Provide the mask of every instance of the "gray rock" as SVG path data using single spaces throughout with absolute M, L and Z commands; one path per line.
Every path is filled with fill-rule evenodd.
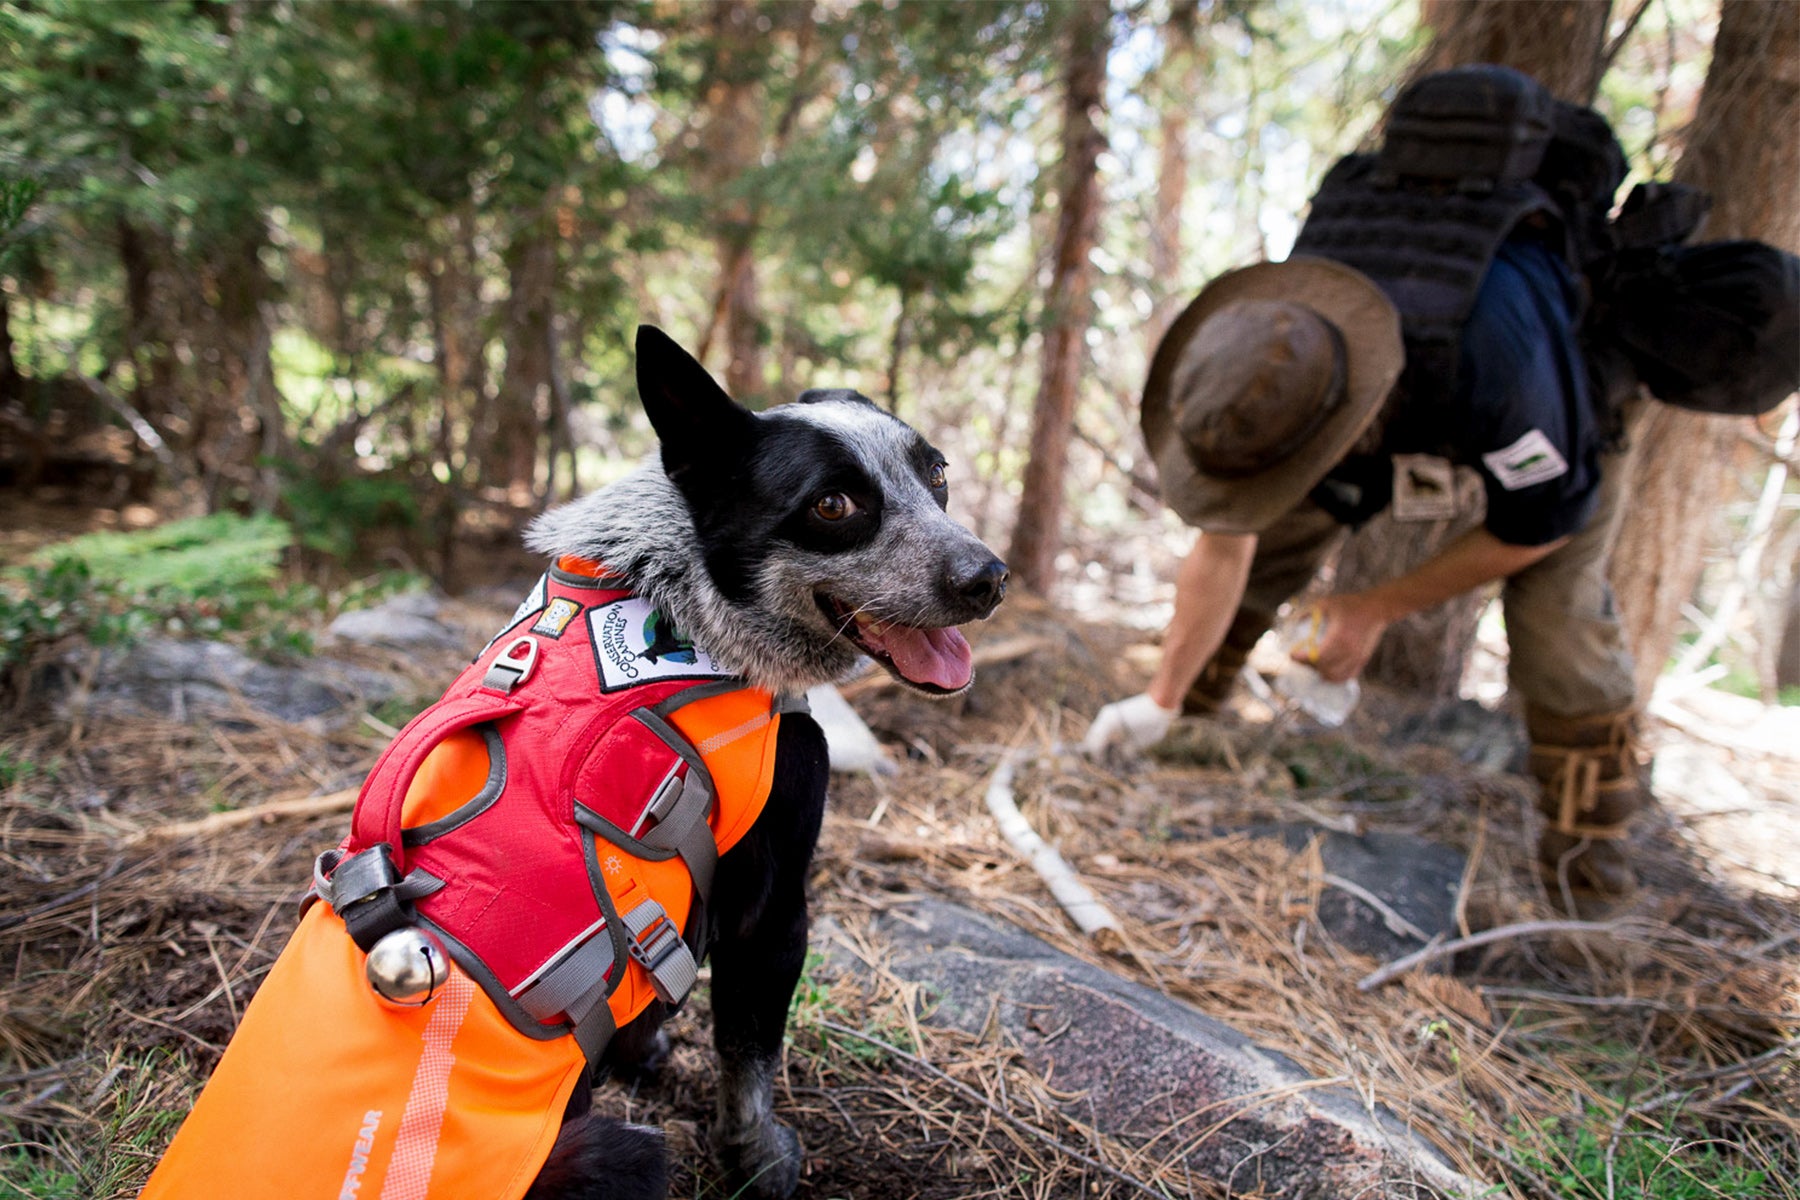
M 396 596 L 373 608 L 343 612 L 326 629 L 330 637 L 354 643 L 405 649 L 420 647 L 457 647 L 468 641 L 467 635 L 441 620 L 442 602 L 438 597 L 426 592 L 413 592 Z
M 1369 1110 L 1346 1088 L 1321 1086 L 1291 1060 L 1179 1002 L 1064 954 L 1011 926 L 945 902 L 925 899 L 875 919 L 875 933 L 889 948 L 883 970 L 928 985 L 938 1002 L 925 1021 L 980 1035 L 994 1021 L 1032 1069 L 1045 1073 L 1059 1092 L 1074 1093 L 1069 1116 L 1129 1142 L 1156 1139 L 1163 1155 L 1182 1150 L 1187 1170 L 1236 1194 L 1278 1195 L 1291 1200 L 1477 1195 L 1480 1185 L 1459 1174 L 1384 1109 Z M 846 945 L 833 942 L 826 949 L 827 966 L 846 972 L 867 970 Z
M 286 722 L 324 721 L 398 694 L 397 682 L 383 673 L 326 659 L 314 659 L 297 666 L 281 666 L 263 662 L 226 643 L 150 637 L 127 649 L 108 651 L 102 657 L 84 702 L 94 711 L 104 713 L 143 713 L 185 720 L 194 715 L 217 719 L 241 715 L 243 705 Z M 68 703 L 82 703 L 80 695 L 71 695 Z
M 1383 740 L 1393 748 L 1425 743 L 1453 751 L 1461 761 L 1485 773 L 1522 772 L 1529 746 L 1521 719 L 1507 710 L 1489 710 L 1476 701 L 1464 699 L 1442 703 L 1394 716 Z
M 1467 859 L 1455 848 L 1402 834 L 1374 831 L 1358 836 L 1307 825 L 1283 825 L 1279 832 L 1287 846 L 1298 851 L 1314 837 L 1321 837 L 1320 858 L 1330 879 L 1318 905 L 1318 920 L 1330 936 L 1346 949 L 1384 961 L 1416 951 L 1437 934 L 1452 935 L 1455 929 L 1455 900 Z M 1387 911 L 1370 902 L 1357 889 L 1372 895 Z

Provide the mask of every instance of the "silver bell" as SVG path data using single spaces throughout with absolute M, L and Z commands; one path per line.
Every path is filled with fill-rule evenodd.
M 449 960 L 442 945 L 436 937 L 421 928 L 407 927 L 385 934 L 369 951 L 365 965 L 365 975 L 378 998 L 391 1005 L 402 1007 L 420 1007 L 429 1002 L 446 983 L 449 972 Z

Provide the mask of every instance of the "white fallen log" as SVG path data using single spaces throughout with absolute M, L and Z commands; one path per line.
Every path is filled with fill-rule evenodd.
M 1010 751 L 1002 757 L 986 790 L 986 804 L 1011 847 L 1032 866 L 1048 887 L 1054 897 L 1083 934 L 1098 943 L 1122 943 L 1122 929 L 1118 920 L 1081 880 L 1058 851 L 1039 836 L 1017 807 L 1012 788 L 1017 751 Z
M 867 725 L 833 685 L 826 684 L 809 689 L 807 699 L 813 718 L 820 726 L 827 740 L 830 770 L 837 772 L 891 775 L 897 773 L 897 768 Z

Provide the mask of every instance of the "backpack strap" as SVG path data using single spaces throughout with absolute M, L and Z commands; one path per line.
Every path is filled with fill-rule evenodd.
M 501 695 L 479 693 L 440 702 L 413 719 L 383 753 L 365 781 L 353 811 L 350 845 L 354 847 L 386 843 L 396 856 L 396 866 L 403 869 L 402 816 L 404 797 L 428 755 L 446 736 L 470 726 L 514 715 L 525 708 L 524 702 Z
M 385 750 L 366 779 L 354 809 L 350 836 L 343 847 L 322 853 L 315 861 L 313 894 L 325 900 L 343 920 L 354 942 L 366 952 L 385 934 L 412 923 L 411 903 L 442 888 L 445 882 L 422 870 L 406 871 L 402 823 L 403 802 L 413 780 L 429 754 L 446 737 L 462 728 L 516 714 L 525 704 L 502 695 L 478 693 L 437 703 L 415 718 Z

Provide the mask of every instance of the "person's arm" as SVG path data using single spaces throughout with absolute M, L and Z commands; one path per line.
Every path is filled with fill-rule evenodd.
M 1296 649 L 1294 658 L 1312 663 L 1326 681 L 1341 682 L 1362 672 L 1386 628 L 1396 620 L 1429 608 L 1486 583 L 1518 574 L 1567 542 L 1567 536 L 1535 546 L 1506 543 L 1482 527 L 1467 532 L 1414 570 L 1369 589 L 1326 597 L 1316 604 L 1325 622 L 1316 656 L 1309 658 Z
M 1255 534 L 1202 533 L 1182 563 L 1177 573 L 1175 610 L 1163 642 L 1161 662 L 1146 693 L 1165 709 L 1178 709 L 1184 696 L 1221 645 L 1243 597 L 1257 542 Z
M 1175 612 L 1165 636 L 1159 668 L 1147 692 L 1103 706 L 1090 727 L 1082 745 L 1088 754 L 1100 757 L 1123 745 L 1138 750 L 1161 739 L 1178 713 L 1184 695 L 1219 647 L 1242 598 L 1256 546 L 1256 536 L 1202 533 L 1178 569 Z

